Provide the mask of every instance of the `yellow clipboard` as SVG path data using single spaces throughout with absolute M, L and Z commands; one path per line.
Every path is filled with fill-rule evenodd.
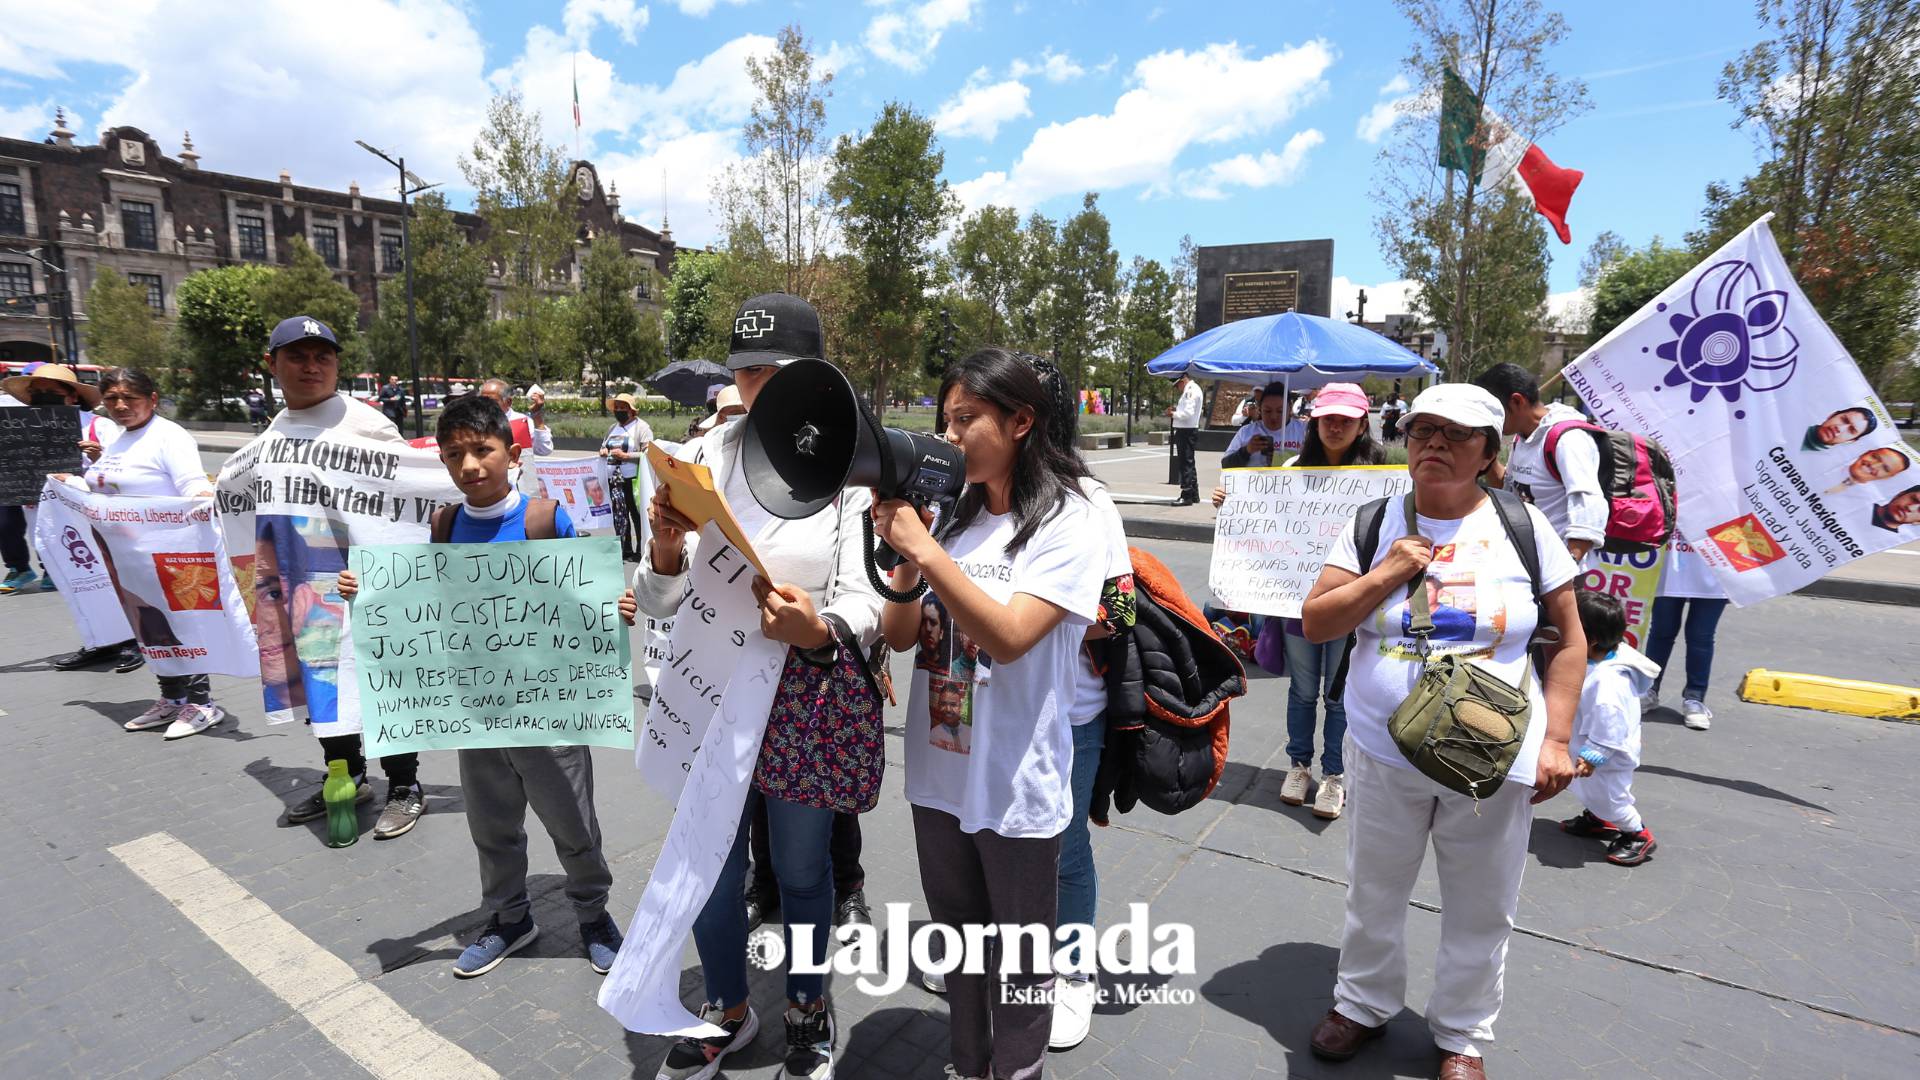
M 652 468 L 658 485 L 667 486 L 673 507 L 700 527 L 711 521 L 716 522 L 729 542 L 748 559 L 760 576 L 772 584 L 775 580 L 768 572 L 749 543 L 707 466 L 671 457 L 654 444 L 649 444 L 645 452 L 648 463 Z

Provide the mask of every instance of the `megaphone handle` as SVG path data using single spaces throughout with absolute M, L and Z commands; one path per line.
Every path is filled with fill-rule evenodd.
M 873 529 L 871 515 L 862 513 L 861 517 L 863 528 L 866 570 L 871 584 L 883 599 L 896 603 L 910 603 L 919 599 L 928 589 L 928 583 L 924 578 L 911 590 L 904 592 L 893 589 L 880 572 L 880 562 L 884 556 L 889 570 L 898 566 L 903 560 L 890 546 L 878 541 Z

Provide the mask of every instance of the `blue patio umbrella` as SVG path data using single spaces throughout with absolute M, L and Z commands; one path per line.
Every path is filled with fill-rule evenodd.
M 1352 382 L 1368 376 L 1395 378 L 1436 376 L 1439 368 L 1392 340 L 1350 322 L 1290 312 L 1222 324 L 1173 347 L 1147 363 L 1148 373 L 1171 379 L 1183 376 L 1261 386 L 1282 381 L 1291 389 L 1317 388 L 1331 382 Z

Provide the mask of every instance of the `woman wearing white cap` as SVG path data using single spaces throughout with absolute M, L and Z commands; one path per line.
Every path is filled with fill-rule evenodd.
M 614 472 L 612 479 L 616 494 L 614 508 L 617 530 L 622 540 L 624 561 L 635 561 L 640 557 L 639 546 L 642 535 L 641 515 L 646 511 L 635 500 L 635 481 L 638 475 L 638 464 L 653 436 L 650 426 L 638 418 L 636 399 L 632 394 L 621 394 L 611 401 L 614 421 L 604 439 L 599 454 L 610 462 Z
M 1469 384 L 1443 384 L 1420 393 L 1404 421 L 1413 491 L 1381 514 L 1375 548 L 1364 561 L 1353 522 L 1337 540 L 1303 608 L 1306 638 L 1324 643 L 1355 634 L 1346 686 L 1349 886 L 1334 1006 L 1315 1028 L 1310 1045 L 1315 1055 L 1339 1061 L 1351 1057 L 1403 1008 L 1407 977 L 1406 906 L 1431 840 L 1445 910 L 1427 1021 L 1440 1054 L 1441 1080 L 1484 1078 L 1481 1056 L 1502 1001 L 1504 962 L 1526 856 L 1532 805 L 1554 797 L 1574 776 L 1568 745 L 1584 673 L 1586 650 L 1572 591 L 1578 568 L 1539 510 L 1514 502 L 1497 507 L 1479 481 L 1498 456 L 1503 410 L 1492 394 Z M 1457 656 L 1512 687 L 1527 686 L 1531 718 L 1505 783 L 1477 800 L 1444 787 L 1416 769 L 1389 732 L 1388 719 L 1413 690 L 1426 661 L 1441 655 Z M 1539 575 L 1539 604 L 1530 575 L 1503 514 L 1523 512 L 1530 523 Z M 1423 639 L 1413 635 L 1409 586 L 1424 590 L 1434 630 Z M 1559 635 L 1544 651 L 1547 667 L 1530 673 L 1530 646 L 1543 618 Z

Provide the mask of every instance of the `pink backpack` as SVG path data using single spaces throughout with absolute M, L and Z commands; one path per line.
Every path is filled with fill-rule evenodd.
M 1598 479 L 1609 505 L 1603 552 L 1618 554 L 1636 554 L 1654 551 L 1666 545 L 1674 533 L 1677 513 L 1676 476 L 1668 455 L 1657 443 L 1643 437 L 1601 427 L 1585 420 L 1570 420 L 1555 425 L 1548 431 L 1544 451 L 1546 467 L 1556 480 L 1560 479 L 1555 452 L 1561 437 L 1569 431 L 1587 432 L 1600 448 Z

